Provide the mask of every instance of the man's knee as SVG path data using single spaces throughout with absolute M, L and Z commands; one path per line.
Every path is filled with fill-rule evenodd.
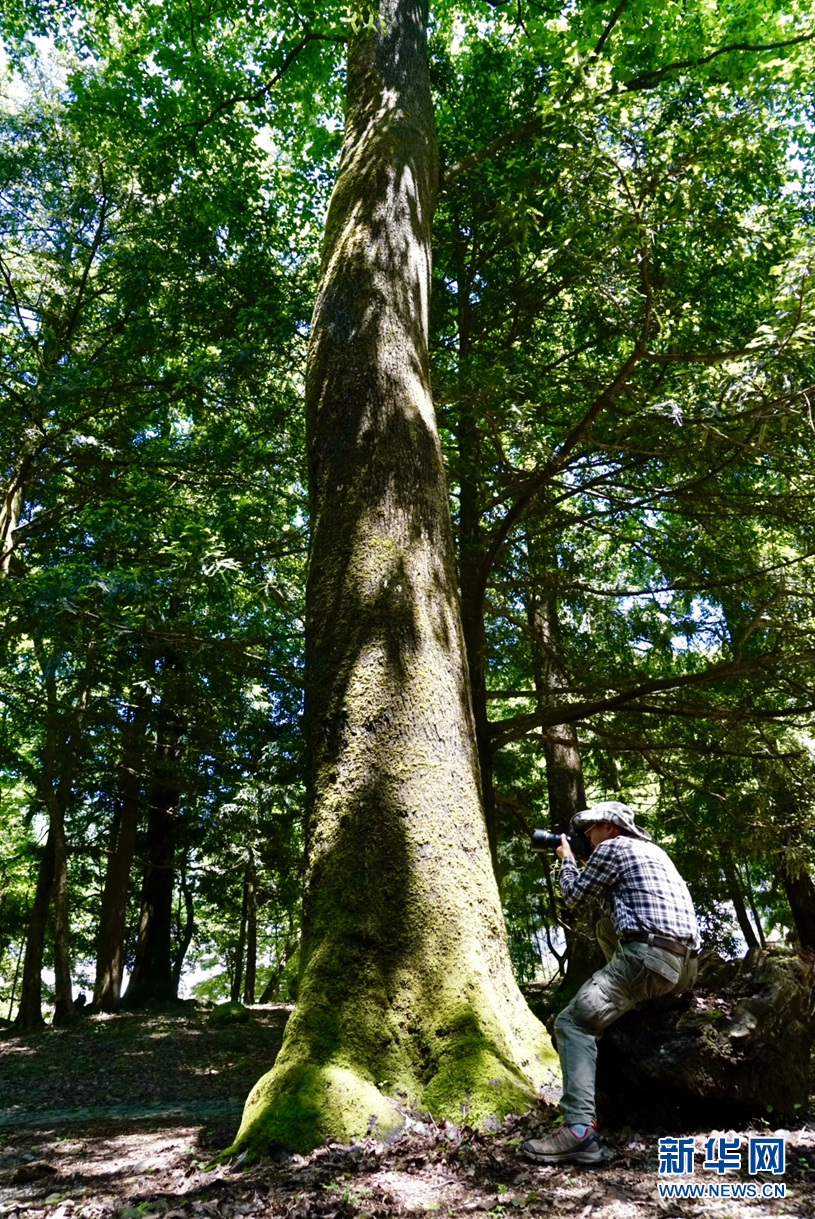
M 591 978 L 581 989 L 568 1005 L 558 1015 L 554 1024 L 555 1034 L 567 1035 L 575 1033 L 595 1038 L 602 1032 L 604 1007 L 601 994 Z
M 554 1025 L 555 1035 L 562 1033 L 566 1030 L 574 1027 L 573 1015 L 571 1010 L 572 1002 L 559 1012 L 555 1020 Z

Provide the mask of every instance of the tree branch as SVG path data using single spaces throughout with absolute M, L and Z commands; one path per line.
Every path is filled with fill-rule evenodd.
M 618 694 L 594 700 L 588 700 L 564 706 L 551 707 L 529 714 L 495 722 L 491 725 L 492 747 L 495 751 L 513 740 L 524 736 L 535 728 L 576 722 L 599 712 L 623 706 L 645 695 L 670 690 L 707 684 L 713 681 L 737 677 L 764 667 L 770 657 L 764 656 L 749 660 L 739 659 L 714 665 L 702 673 L 654 680 L 642 683 Z M 737 709 L 717 709 L 717 714 L 740 714 Z M 811 658 L 815 652 L 810 650 L 797 658 Z M 790 715 L 794 712 L 786 710 L 778 714 Z M 651 708 L 647 710 L 659 710 L 664 714 L 665 708 Z M 638 711 L 647 709 L 639 706 Z
M 268 96 L 271 91 L 309 43 L 316 41 L 339 43 L 348 43 L 348 35 L 333 35 L 310 32 L 304 35 L 284 57 L 282 64 L 275 72 L 270 81 L 264 83 L 250 93 L 243 94 L 227 99 L 216 107 L 204 118 L 194 124 L 190 123 L 184 126 L 194 126 L 193 145 L 204 127 L 220 114 L 233 108 L 241 102 L 259 102 L 264 96 Z
M 662 353 L 646 351 L 642 352 L 642 360 L 659 364 L 686 363 L 699 363 L 705 365 L 713 365 L 755 353 L 757 349 L 753 347 L 746 347 L 717 353 L 693 352 L 666 352 Z
M 723 46 L 703 57 L 672 62 L 662 67 L 630 79 L 621 86 L 628 91 L 654 88 L 668 74 L 690 68 L 705 66 L 721 55 L 737 52 L 762 53 L 777 50 L 811 41 L 815 36 L 815 32 L 797 36 L 789 39 L 767 44 L 735 43 Z
M 505 514 L 495 533 L 483 559 L 479 573 L 480 588 L 485 589 L 489 573 L 511 530 L 521 518 L 532 500 L 549 484 L 562 467 L 567 457 L 588 433 L 603 407 L 610 403 L 618 391 L 625 385 L 641 355 L 642 347 L 637 343 L 611 383 L 600 393 L 544 467 L 529 479 L 521 493 Z
M 101 193 L 101 205 L 95 232 L 82 273 L 78 287 L 73 308 L 64 332 L 62 346 L 67 347 L 70 342 L 75 328 L 78 322 L 90 274 L 93 264 L 102 242 L 107 217 L 108 199 L 104 173 L 104 164 L 100 159 L 99 166 Z

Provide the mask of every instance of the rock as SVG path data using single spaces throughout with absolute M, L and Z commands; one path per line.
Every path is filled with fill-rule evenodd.
M 241 1003 L 224 1002 L 215 1006 L 209 1014 L 208 1022 L 213 1025 L 220 1026 L 247 1022 L 250 1018 L 250 1011 Z
M 809 1082 L 807 1066 L 815 1037 L 815 961 L 811 956 L 754 949 L 742 960 L 726 961 L 714 953 L 702 953 L 697 984 L 692 992 L 628 1014 L 606 1031 L 598 1046 L 597 1097 L 599 1112 L 616 1125 L 626 1123 L 648 1128 L 701 1123 L 709 1128 L 734 1123 L 750 1116 L 801 1117 L 807 1108 Z

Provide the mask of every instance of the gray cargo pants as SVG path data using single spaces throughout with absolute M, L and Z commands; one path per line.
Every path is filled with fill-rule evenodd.
M 682 991 L 694 982 L 697 970 L 697 959 L 683 960 L 671 952 L 641 943 L 619 944 L 610 920 L 602 919 L 597 927 L 597 937 L 609 963 L 593 975 L 559 1014 L 554 1025 L 563 1078 L 563 1094 L 560 1104 L 566 1125 L 591 1124 L 595 1119 L 595 1081 L 598 1040 L 605 1028 L 630 1009 L 661 996 Z

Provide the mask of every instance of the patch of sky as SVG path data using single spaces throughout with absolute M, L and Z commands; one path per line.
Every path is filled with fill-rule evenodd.
M 160 429 L 155 427 L 146 427 L 134 435 L 134 443 L 139 444 L 152 440 L 160 435 Z
M 558 971 L 558 961 L 550 947 L 544 927 L 535 931 L 534 938 L 537 952 L 540 959 L 542 979 L 547 980 L 555 976 Z M 550 934 L 552 947 L 561 957 L 566 947 L 565 933 L 560 927 L 550 928 Z
M 193 421 L 191 417 L 175 417 L 172 421 L 171 427 L 174 436 L 180 438 L 186 438 L 192 430 L 193 426 Z

